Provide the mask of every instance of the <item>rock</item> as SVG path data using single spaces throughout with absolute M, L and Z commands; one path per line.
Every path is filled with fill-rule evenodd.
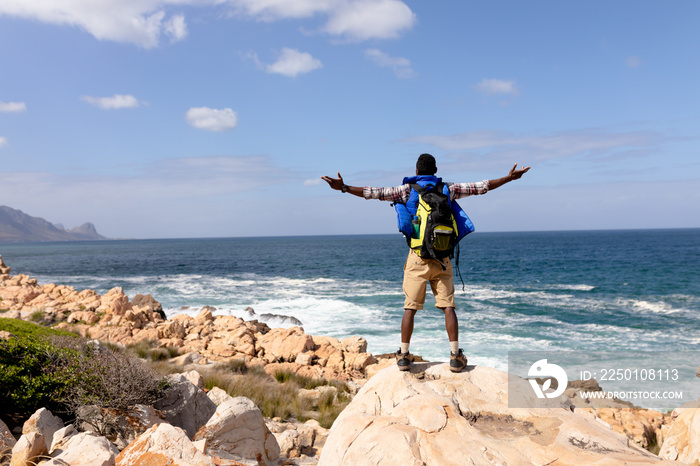
M 8 456 L 9 453 L 17 442 L 7 426 L 1 419 L 0 421 L 0 464 L 3 464 L 3 458 L 7 452 Z
M 45 441 L 43 436 L 37 432 L 32 432 L 22 435 L 20 438 L 12 448 L 12 455 L 10 463 L 10 466 L 25 466 L 31 463 L 35 463 L 36 459 L 41 455 L 45 455 L 48 451 L 45 445 Z
M 57 431 L 54 434 L 49 452 L 52 452 L 61 447 L 69 438 L 78 433 L 78 432 L 72 425 L 68 425 Z
M 213 321 L 213 316 L 212 309 L 211 311 L 208 307 L 204 307 L 195 317 L 195 321 L 196 325 L 202 325 Z
M 171 359 L 167 362 L 179 366 L 186 366 L 192 364 L 198 364 L 203 365 L 208 364 L 208 359 L 201 354 L 193 351 Z
M 204 390 L 204 381 L 202 376 L 198 371 L 192 370 L 182 374 L 184 377 L 197 387 L 202 390 Z
M 162 423 L 153 426 L 141 435 L 118 455 L 115 462 L 115 466 L 144 466 L 149 465 L 158 466 L 162 465 L 183 466 L 214 466 L 214 462 L 195 447 L 184 430 L 166 423 Z
M 53 438 L 55 432 L 63 428 L 64 424 L 62 420 L 51 413 L 51 412 L 44 408 L 40 408 L 24 423 L 22 431 L 24 435 L 34 432 L 38 433 L 44 441 L 44 451 L 48 452 L 51 446 Z
M 233 397 L 224 390 L 218 387 L 214 387 L 206 394 L 209 398 L 217 407 L 223 403 L 233 398 Z
M 164 324 L 162 328 L 162 339 L 183 339 L 187 334 L 185 327 L 177 320 L 172 319 Z
M 276 439 L 267 427 L 260 411 L 251 400 L 244 397 L 236 397 L 221 404 L 207 424 L 200 429 L 195 436 L 195 440 L 206 439 L 209 453 L 224 458 L 238 461 L 245 460 L 255 460 L 261 465 L 271 465 L 279 458 L 280 449 Z
M 3 260 L 1 254 L 0 257 L 0 281 L 10 277 L 10 274 L 11 268 L 7 266 L 6 265 Z
M 323 466 L 365 464 L 434 464 L 438 465 L 469 464 L 664 464 L 658 457 L 629 443 L 628 439 L 587 413 L 573 412 L 569 401 L 552 401 L 552 408 L 508 408 L 508 374 L 491 368 L 477 366 L 466 372 L 453 374 L 447 364 L 414 363 L 411 372 L 401 372 L 394 366 L 383 370 L 370 379 L 335 421 L 319 460 Z M 523 392 L 530 386 L 522 378 Z
M 659 452 L 661 458 L 695 464 L 700 463 L 700 408 L 700 401 L 689 403 L 674 411 L 675 418 L 670 427 L 666 433 L 665 438 Z
M 318 408 L 319 404 L 322 399 L 333 399 L 337 396 L 338 390 L 335 386 L 327 385 L 323 385 L 312 389 L 300 389 L 298 392 L 300 397 L 306 398 L 310 401 L 313 408 Z
M 365 368 L 365 373 L 368 378 L 372 377 L 379 372 L 384 369 L 395 365 L 396 363 L 395 359 L 382 358 L 377 360 L 377 363 L 369 365 Z
M 303 326 L 303 324 L 300 320 L 292 316 L 280 315 L 279 314 L 265 313 L 258 316 L 260 320 L 264 321 L 275 320 L 279 321 L 283 325 Z
M 286 422 L 268 421 L 267 426 L 276 438 L 280 447 L 280 454 L 281 458 L 299 458 L 292 464 L 316 464 L 318 461 L 318 456 L 328 434 L 328 430 L 321 427 L 317 420 L 309 420 L 302 424 L 296 421 Z
M 127 310 L 131 309 L 131 303 L 121 287 L 114 287 L 101 297 L 101 304 L 96 310 L 96 312 L 104 312 L 120 316 L 124 315 Z
M 639 408 L 628 402 L 615 398 L 594 398 L 581 396 L 581 392 L 598 392 L 602 390 L 595 378 L 587 380 L 577 380 L 569 381 L 567 388 L 564 393 L 571 401 L 576 408 L 581 408 L 610 425 L 613 430 L 624 434 L 639 446 L 648 450 L 661 444 L 663 440 L 664 426 L 670 422 L 670 417 L 658 411 Z
M 105 438 L 90 432 L 84 432 L 67 437 L 64 442 L 60 442 L 58 446 L 51 454 L 51 460 L 40 464 L 48 466 L 114 466 L 116 457 L 120 453 L 115 446 Z
M 89 325 L 96 324 L 99 320 L 99 316 L 95 312 L 87 311 L 78 311 L 70 314 L 70 316 L 66 319 L 69 324 L 82 322 Z
M 345 338 L 340 341 L 340 343 L 344 350 L 351 353 L 365 353 L 367 350 L 367 341 L 363 338 L 356 336 Z
M 364 372 L 366 367 L 377 363 L 377 359 L 373 355 L 369 353 L 357 353 L 351 352 L 344 354 L 345 368 L 348 370 L 354 370 Z
M 275 357 L 282 361 L 294 361 L 298 354 L 314 349 L 314 345 L 313 338 L 309 335 L 305 334 L 300 327 L 292 327 L 288 329 L 274 329 L 266 334 L 259 337 L 257 343 L 259 347 L 263 348 L 265 355 Z
M 298 364 L 306 366 L 311 365 L 312 365 L 315 359 L 316 359 L 316 355 L 312 352 L 306 352 L 302 353 L 299 353 L 294 361 Z
M 171 385 L 167 395 L 153 406 L 162 412 L 165 417 L 166 421 L 185 430 L 191 439 L 202 426 L 206 424 L 218 407 L 208 398 L 205 392 L 193 384 L 181 374 L 172 374 L 166 378 Z
M 147 309 L 152 312 L 156 312 L 163 320 L 167 320 L 165 313 L 162 306 L 152 295 L 148 294 L 147 295 L 137 294 L 132 298 L 131 302 L 132 306 L 136 306 Z

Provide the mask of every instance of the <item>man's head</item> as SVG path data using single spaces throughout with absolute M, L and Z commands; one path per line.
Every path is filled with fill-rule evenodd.
M 420 155 L 417 161 L 416 166 L 416 175 L 433 175 L 437 172 L 437 168 L 435 159 L 431 154 L 425 153 Z

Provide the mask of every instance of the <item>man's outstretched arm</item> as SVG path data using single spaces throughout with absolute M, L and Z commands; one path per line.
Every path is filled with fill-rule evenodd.
M 521 169 L 517 169 L 517 164 L 515 164 L 508 174 L 504 177 L 497 179 L 489 180 L 489 189 L 492 190 L 497 188 L 511 181 L 516 180 L 522 177 L 531 167 L 522 167 Z
M 349 186 L 345 184 L 342 177 L 338 171 L 338 178 L 334 178 L 327 176 L 322 176 L 321 178 L 328 183 L 331 188 L 332 189 L 352 194 L 358 197 L 364 198 L 364 187 L 359 187 Z

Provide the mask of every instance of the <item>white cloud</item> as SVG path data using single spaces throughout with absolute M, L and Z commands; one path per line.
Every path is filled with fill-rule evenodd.
M 100 97 L 82 96 L 81 100 L 105 110 L 132 108 L 139 107 L 140 103 L 133 95 L 126 95 L 116 94 L 111 97 Z
M 519 93 L 515 81 L 508 81 L 497 79 L 486 79 L 486 78 L 476 85 L 476 89 L 488 95 L 499 94 L 505 94 L 518 95 Z
M 266 69 L 269 73 L 279 74 L 291 77 L 295 77 L 300 74 L 304 74 L 310 72 L 323 66 L 320 60 L 314 58 L 308 53 L 288 48 L 283 48 L 279 58 L 276 62 L 267 66 Z
M 415 22 L 415 15 L 407 5 L 401 1 L 395 0 L 358 0 L 354 1 L 340 2 L 337 8 L 335 8 L 328 22 L 325 26 L 324 31 L 330 34 L 344 36 L 357 40 L 365 40 L 373 38 L 383 39 L 399 37 L 399 33 L 412 27 Z
M 642 61 L 639 57 L 635 56 L 630 56 L 625 59 L 625 62 L 628 67 L 632 68 L 636 68 L 642 65 Z
M 303 185 L 306 186 L 313 186 L 320 185 L 322 180 L 319 178 L 314 178 L 312 179 L 307 179 L 303 181 Z
M 197 107 L 188 109 L 186 115 L 186 119 L 189 124 L 196 128 L 212 131 L 223 132 L 229 131 L 235 128 L 239 122 L 236 113 L 230 108 L 218 109 L 214 109 L 206 107 Z
M 23 102 L 0 102 L 0 113 L 20 113 L 26 111 L 26 104 Z
M 186 32 L 183 14 L 176 14 L 166 18 L 165 10 L 174 5 L 193 4 L 191 5 L 213 4 L 215 1 L 181 0 L 142 0 L 134 1 L 112 0 L 32 1 L 22 0 L 3 0 L 0 4 L 0 14 L 4 14 L 53 24 L 80 27 L 98 39 L 129 43 L 133 43 L 146 48 L 156 47 L 164 34 L 174 40 L 180 40 L 185 36 Z
M 4 137 L 0 137 L 0 147 L 2 147 L 7 144 L 7 139 Z
M 288 18 L 308 18 L 318 15 L 327 15 L 328 20 L 321 30 L 331 35 L 341 36 L 356 40 L 396 38 L 403 31 L 411 28 L 415 22 L 415 15 L 403 1 L 397 0 L 240 0 L 230 0 L 227 2 L 239 12 L 266 21 L 270 21 Z
M 128 0 L 81 0 L 59 1 L 4 0 L 0 2 L 0 14 L 48 23 L 81 28 L 99 40 L 107 40 L 134 44 L 146 48 L 156 47 L 167 37 L 172 43 L 184 39 L 187 35 L 187 25 L 183 12 L 170 12 L 177 7 L 219 8 L 223 6 L 230 8 L 236 13 L 266 21 L 310 18 L 317 15 L 325 15 L 328 20 L 321 30 L 329 34 L 342 36 L 357 40 L 395 38 L 403 31 L 411 28 L 415 21 L 415 15 L 403 1 L 397 0 Z
M 179 14 L 172 17 L 164 23 L 164 30 L 166 34 L 170 36 L 172 42 L 176 42 L 185 38 L 188 33 L 184 15 Z
M 371 60 L 379 66 L 392 68 L 395 74 L 399 78 L 410 78 L 415 75 L 411 66 L 411 62 L 407 58 L 399 57 L 392 57 L 385 53 L 377 49 L 369 49 L 365 51 L 365 55 Z

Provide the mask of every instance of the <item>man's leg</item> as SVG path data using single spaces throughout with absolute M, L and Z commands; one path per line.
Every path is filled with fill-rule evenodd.
M 448 335 L 450 346 L 450 370 L 453 372 L 460 372 L 467 366 L 467 360 L 459 346 L 459 333 L 458 322 L 455 310 L 454 294 L 453 271 L 451 263 L 448 258 L 444 262 L 446 269 L 443 273 L 438 272 L 434 280 L 431 280 L 431 287 L 436 297 L 436 306 L 443 310 L 445 317 L 445 327 Z
M 447 307 L 443 309 L 445 316 L 445 325 L 448 336 L 450 342 L 458 342 L 459 338 L 459 333 L 458 320 L 455 311 L 455 307 Z
M 414 317 L 417 310 L 405 309 L 404 315 L 402 320 L 401 329 L 401 345 L 396 357 L 397 357 L 397 365 L 400 371 L 405 371 L 410 370 L 411 363 L 411 359 L 408 351 L 414 325 Z
M 408 345 L 410 342 L 414 327 L 414 318 L 417 310 L 411 309 L 405 309 L 401 325 L 401 343 Z
M 397 364 L 400 370 L 406 371 L 410 369 L 411 359 L 409 353 L 409 346 L 414 327 L 414 317 L 417 310 L 422 310 L 425 299 L 427 274 L 430 270 L 426 260 L 422 259 L 410 250 L 404 268 L 403 290 L 405 294 L 404 310 L 405 310 L 401 326 L 401 343 L 399 351 L 397 353 Z
M 450 359 L 450 370 L 453 372 L 460 372 L 467 366 L 467 359 L 463 352 L 459 347 L 458 334 L 459 336 L 458 322 L 454 307 L 447 307 L 443 309 L 445 316 L 445 326 L 449 339 L 451 352 Z

